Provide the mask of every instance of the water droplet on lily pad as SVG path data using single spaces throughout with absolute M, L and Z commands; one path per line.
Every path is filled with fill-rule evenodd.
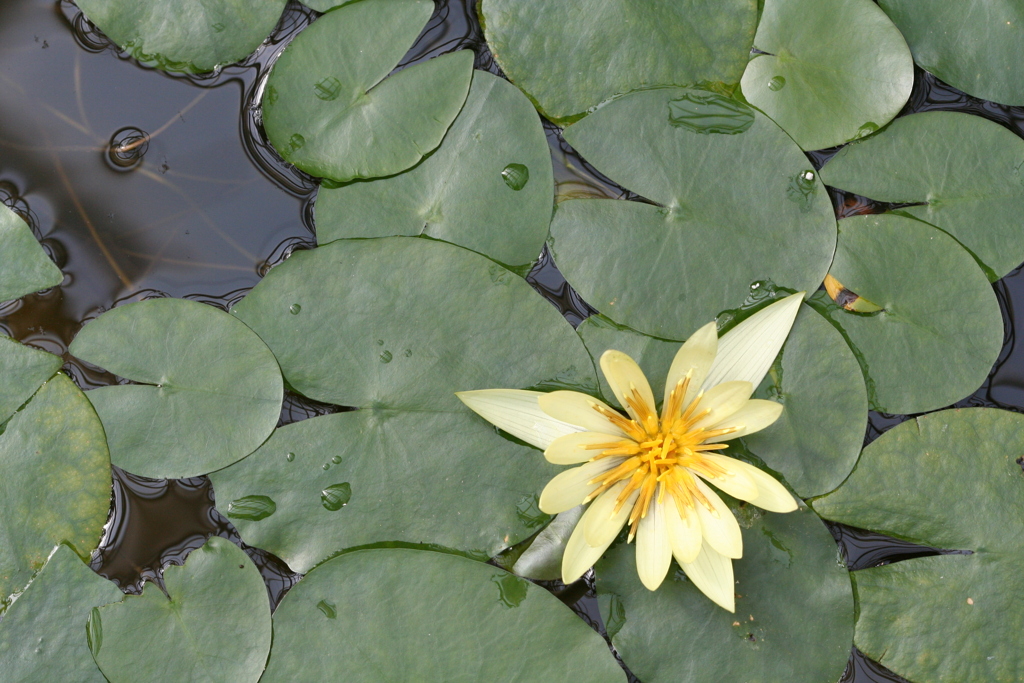
M 672 126 L 685 129 L 702 134 L 740 134 L 752 127 L 754 120 L 754 112 L 749 106 L 713 92 L 692 90 L 681 97 L 669 101 L 669 121 Z
M 410 358 L 412 354 L 412 350 L 410 349 L 406 349 L 404 353 L 404 356 L 408 358 L 409 356 Z
M 320 600 L 316 606 L 328 619 L 336 619 L 337 615 L 337 611 L 334 604 L 326 600 Z
M 778 91 L 785 87 L 786 81 L 783 76 L 776 76 L 769 80 L 768 87 L 771 91 Z
M 534 528 L 544 523 L 549 517 L 539 509 L 539 500 L 537 494 L 527 494 L 517 503 L 517 516 L 527 527 Z
M 296 303 L 289 306 L 289 310 L 291 314 L 295 315 L 299 314 L 302 308 L 300 304 Z
M 380 354 L 379 358 L 382 363 L 389 363 L 393 359 L 393 355 L 390 351 L 386 350 Z
M 331 466 L 331 464 L 329 463 L 325 463 L 322 465 L 322 469 L 325 471 L 329 470 Z
M 100 613 L 97 607 L 93 607 L 87 623 L 87 636 L 89 647 L 94 658 L 97 657 L 102 646 L 102 623 Z
M 858 128 L 856 138 L 861 138 L 871 134 L 875 132 L 879 129 L 879 125 L 873 122 L 869 121 Z
M 295 133 L 290 137 L 289 142 L 290 151 L 294 152 L 300 149 L 304 146 L 305 142 L 304 138 L 301 134 Z
M 295 458 L 295 453 L 293 452 L 288 452 L 285 457 L 288 462 L 293 462 Z
M 324 508 L 330 511 L 336 511 L 347 505 L 351 497 L 351 487 L 349 483 L 345 482 L 332 485 L 323 490 L 321 494 L 321 501 Z
M 805 212 L 809 211 L 816 188 L 815 180 L 816 176 L 813 170 L 807 170 L 800 173 L 794 178 L 790 182 L 787 188 L 787 198 L 792 201 L 800 205 L 801 212 Z
M 276 511 L 276 504 L 270 497 L 259 495 L 250 495 L 235 500 L 229 503 L 227 509 L 226 515 L 230 518 L 241 519 L 253 521 L 259 521 L 273 515 Z
M 342 461 L 342 457 L 338 455 L 332 457 L 331 461 L 335 464 L 340 464 Z
M 499 601 L 507 608 L 514 608 L 519 606 L 526 597 L 529 589 L 529 584 L 523 579 L 521 579 L 510 573 L 502 573 L 492 577 L 492 581 L 498 586 L 499 592 Z
M 326 101 L 333 101 L 339 96 L 341 89 L 341 82 L 336 78 L 328 76 L 315 84 L 314 89 L 315 95 L 320 99 Z
M 516 191 L 520 191 L 525 187 L 529 180 L 529 170 L 525 165 L 517 163 L 509 163 L 503 170 L 501 174 L 507 186 Z

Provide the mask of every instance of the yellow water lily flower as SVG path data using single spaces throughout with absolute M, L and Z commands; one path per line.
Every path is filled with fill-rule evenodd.
M 742 535 L 735 517 L 712 487 L 774 513 L 795 511 L 798 503 L 777 480 L 752 465 L 722 454 L 729 440 L 759 431 L 775 422 L 783 410 L 779 403 L 749 398 L 768 371 L 790 331 L 803 298 L 802 292 L 774 303 L 745 320 L 719 340 L 714 321 L 700 329 L 680 348 L 669 370 L 660 413 L 648 381 L 634 360 L 620 351 L 608 350 L 600 359 L 601 370 L 626 416 L 592 396 L 572 391 L 538 392 L 501 389 L 462 392 L 457 395 L 466 405 L 499 428 L 540 448 L 551 463 L 576 466 L 555 476 L 542 491 L 538 507 L 547 514 L 566 513 L 589 503 L 567 541 L 562 560 L 562 579 L 567 583 L 578 580 L 601 556 L 627 524 L 629 543 L 636 539 L 637 574 L 648 589 L 656 590 L 666 577 L 673 556 L 693 583 L 712 600 L 729 611 L 735 610 L 732 560 L 742 557 Z

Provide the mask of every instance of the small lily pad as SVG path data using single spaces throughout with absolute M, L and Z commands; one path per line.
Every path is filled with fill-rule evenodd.
M 896 209 L 896 213 L 925 221 L 949 233 L 975 256 L 994 282 L 1024 261 L 1024 239 L 1020 227 L 1020 217 L 1024 209 L 1024 140 L 997 123 L 972 115 L 956 112 L 926 112 L 899 118 L 879 134 L 844 148 L 821 169 L 822 180 L 829 185 L 885 202 L 917 204 Z
M 3 257 L 0 261 L 0 302 L 16 299 L 31 293 L 59 285 L 63 280 L 63 275 L 59 268 L 50 260 L 23 219 L 5 205 L 0 202 L 0 253 Z
M 264 125 L 270 142 L 286 161 L 313 175 L 339 182 L 392 175 L 410 168 L 437 147 L 466 100 L 472 74 L 473 52 L 466 50 L 437 57 L 388 77 L 429 20 L 434 4 L 428 0 L 363 0 L 333 9 L 302 31 L 282 53 L 268 79 L 262 102 Z
M 625 676 L 601 637 L 546 590 L 495 567 L 449 554 L 409 549 L 371 549 L 348 553 L 317 566 L 285 596 L 274 616 L 274 643 L 263 682 L 318 683 L 329 680 L 374 681 L 443 681 L 454 683 L 486 681 L 625 682 Z
M 274 28 L 284 9 L 287 0 L 147 0 L 78 0 L 77 4 L 91 21 L 120 47 L 139 61 L 170 72 L 202 73 L 239 61 L 254 51 L 267 37 Z
M 1003 324 L 998 302 L 989 282 L 970 254 L 946 233 L 915 219 L 891 215 L 849 217 L 840 223 L 839 242 L 830 274 L 848 289 L 883 309 L 875 313 L 855 313 L 841 308 L 820 292 L 810 301 L 839 328 L 857 356 L 865 374 L 872 408 L 886 412 L 907 414 L 933 410 L 958 401 L 977 389 L 988 375 L 1002 346 Z
M 97 388 L 87 394 L 102 419 L 114 464 L 135 474 L 153 478 L 179 478 L 202 475 L 241 459 L 257 448 L 272 432 L 280 415 L 283 387 L 280 371 L 272 354 L 259 337 L 237 319 L 211 306 L 181 299 L 156 299 L 114 308 L 85 326 L 69 348 L 74 356 L 139 384 Z
M 409 171 L 390 178 L 352 183 L 336 189 L 320 188 L 316 203 L 317 242 L 322 245 L 339 238 L 402 235 L 423 235 L 455 243 L 510 265 L 525 264 L 537 258 L 547 234 L 553 206 L 553 181 L 549 148 L 539 118 L 529 101 L 509 82 L 482 71 L 475 72 L 467 101 L 439 147 L 431 156 Z
M 1024 415 L 991 409 L 979 408 L 935 412 L 898 425 L 864 449 L 856 469 L 838 490 L 813 502 L 814 509 L 827 518 L 928 546 L 970 552 L 915 558 L 852 573 L 860 603 L 854 642 L 861 651 L 903 677 L 916 681 L 1016 681 L 1024 677 L 1024 666 L 1015 636 L 1024 626 L 1024 614 L 1019 597 L 1024 591 L 1021 511 L 1024 507 L 1024 476 L 1020 464 L 1024 446 Z
M 870 133 L 892 120 L 907 101 L 914 81 L 912 56 L 900 32 L 872 0 L 766 0 L 754 41 L 755 48 L 764 54 L 756 54 L 747 66 L 741 84 L 744 97 L 787 131 L 804 150 L 831 147 Z
M 42 384 L 59 370 L 62 364 L 62 359 L 46 352 L 23 345 L 7 337 L 0 336 L 0 425 L 4 422 L 37 391 Z
M 110 683 L 129 683 L 142 680 L 205 681 L 212 683 L 255 683 L 263 671 L 271 644 L 271 614 L 265 586 L 259 572 L 243 551 L 227 540 L 214 536 L 205 545 L 189 554 L 184 566 L 168 566 L 163 573 L 166 595 L 156 584 L 148 583 L 140 596 L 127 596 L 124 601 L 94 610 L 88 624 L 90 633 L 102 633 L 102 641 L 92 638 L 91 647 L 96 662 Z

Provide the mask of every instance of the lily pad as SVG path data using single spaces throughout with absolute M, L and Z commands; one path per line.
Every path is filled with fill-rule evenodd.
M 769 116 L 793 137 L 802 148 L 809 150 L 831 147 L 870 133 L 892 120 L 907 101 L 914 81 L 913 62 L 909 48 L 900 32 L 872 0 L 766 0 L 754 41 L 755 48 L 765 54 L 756 54 L 747 66 L 741 82 L 744 98 Z
M 65 375 L 57 374 L 40 388 L 30 402 L 10 419 L 0 437 L 0 477 L 4 492 L 0 500 L 0 600 L 24 587 L 45 562 L 56 544 L 66 542 L 81 556 L 86 556 L 97 544 L 107 517 L 110 501 L 110 463 L 102 426 L 86 396 Z
M 398 237 L 369 240 L 340 240 L 311 251 L 298 252 L 274 270 L 237 306 L 235 313 L 261 335 L 275 353 L 290 386 L 315 400 L 358 407 L 358 411 L 307 420 L 281 429 L 256 454 L 212 476 L 220 510 L 247 496 L 264 496 L 273 501 L 275 512 L 261 520 L 233 519 L 243 538 L 278 555 L 297 571 L 305 571 L 337 549 L 384 541 L 435 543 L 487 558 L 535 532 L 544 521 L 516 509 L 531 502 L 558 468 L 547 463 L 538 451 L 503 437 L 456 399 L 455 391 L 491 388 L 569 387 L 595 391 L 594 367 L 579 337 L 556 310 L 519 277 L 490 260 L 460 247 L 423 238 Z M 351 500 L 340 509 L 328 510 L 321 498 L 330 485 L 349 483 Z
M 991 409 L 978 408 L 937 412 L 896 426 L 866 448 L 854 472 L 838 490 L 812 503 L 824 517 L 925 545 L 971 552 L 916 558 L 852 573 L 860 603 L 855 636 L 857 648 L 893 671 L 914 681 L 1016 681 L 1024 677 L 1024 665 L 1015 636 L 1024 626 L 1024 611 L 1018 598 L 1024 590 L 1024 579 L 1020 571 L 1024 555 L 1019 539 L 1024 533 L 1020 511 L 1024 506 L 1024 477 L 1019 460 L 1024 448 L 1024 415 Z
M 73 342 L 69 351 L 78 358 L 140 384 L 102 387 L 87 393 L 104 424 L 113 463 L 134 474 L 154 478 L 182 478 L 204 474 L 235 462 L 252 452 L 271 434 L 279 418 L 283 392 L 281 374 L 273 355 L 260 338 L 237 319 L 211 306 L 181 299 L 156 299 L 114 308 L 86 325 Z
M 1024 11 L 1017 0 L 941 0 L 925 3 L 914 0 L 879 0 L 879 4 L 903 34 L 918 65 L 953 86 L 976 97 L 1009 105 L 1024 105 L 1024 85 L 1019 57 L 1024 50 Z
M 265 586 L 259 572 L 243 551 L 227 540 L 214 536 L 205 545 L 189 554 L 184 566 L 168 566 L 163 573 L 166 594 L 149 582 L 140 596 L 127 596 L 123 602 L 94 609 L 88 623 L 92 654 L 103 673 L 112 683 L 152 680 L 244 683 L 257 681 L 263 671 L 271 645 L 271 614 Z
M 123 599 L 123 594 L 114 584 L 95 573 L 67 546 L 59 545 L 19 598 L 4 612 L 0 627 L 0 659 L 4 664 L 4 678 L 10 681 L 74 681 L 78 683 L 106 683 L 105 679 L 92 658 L 86 633 L 86 624 L 92 608 Z
M 95 0 L 78 0 L 76 4 L 97 27 L 120 47 L 139 61 L 169 72 L 202 73 L 239 61 L 254 51 L 273 30 L 285 7 L 285 0 Z
M 546 117 L 560 124 L 569 123 L 612 96 L 640 88 L 661 85 L 684 86 L 703 83 L 724 87 L 737 84 L 748 59 L 757 19 L 756 0 L 681 0 L 670 3 L 638 3 L 627 0 L 587 0 L 553 4 L 545 0 L 483 0 L 479 9 L 488 45 L 505 74 L 529 95 Z
M 4 422 L 37 391 L 42 384 L 59 370 L 62 364 L 62 359 L 46 352 L 23 345 L 7 337 L 0 336 L 0 425 Z
M 753 284 L 766 281 L 797 290 L 813 291 L 825 276 L 835 248 L 836 228 L 831 202 L 804 154 L 775 123 L 749 106 L 704 90 L 665 88 L 634 93 L 613 101 L 564 131 L 566 139 L 605 175 L 659 205 L 616 200 L 570 200 L 559 204 L 551 228 L 552 253 L 561 271 L 587 302 L 615 321 L 656 337 L 684 339 L 721 311 L 742 305 Z
M 59 285 L 63 280 L 63 275 L 59 268 L 50 260 L 23 219 L 5 205 L 0 202 L 0 253 L 4 254 L 0 262 L 0 302 L 17 299 L 27 294 Z
M 885 202 L 919 204 L 895 209 L 896 213 L 919 218 L 949 233 L 974 255 L 987 271 L 991 282 L 1001 278 L 1024 261 L 1024 240 L 1020 228 L 1020 217 L 1024 209 L 1024 140 L 997 123 L 972 115 L 955 112 L 926 112 L 900 118 L 880 133 L 843 149 L 821 169 L 822 180 L 829 185 Z
M 595 568 L 601 611 L 612 642 L 628 667 L 645 683 L 685 680 L 695 683 L 729 681 L 756 683 L 838 681 L 848 660 L 853 638 L 854 602 L 848 571 L 837 560 L 837 550 L 831 534 L 816 516 L 806 508 L 787 514 L 761 513 L 747 505 L 739 514 L 743 528 L 744 558 L 734 561 L 736 592 L 736 614 L 725 611 L 706 598 L 679 569 L 654 593 L 643 586 L 637 575 L 633 548 L 623 543 L 609 551 Z
M 410 549 L 373 549 L 344 554 L 317 567 L 287 594 L 274 616 L 274 645 L 263 682 L 318 683 L 328 680 L 368 680 L 472 682 L 480 681 L 621 682 L 626 678 L 601 637 L 546 590 L 495 567 L 448 554 Z
M 540 120 L 529 101 L 511 83 L 485 72 L 476 70 L 465 105 L 438 150 L 410 171 L 387 179 L 352 183 L 336 189 L 320 188 L 316 203 L 317 240 L 321 245 L 339 238 L 402 235 L 424 235 L 458 244 L 512 266 L 536 260 L 547 234 L 553 208 L 553 179 L 549 148 Z
M 362 0 L 330 11 L 300 33 L 282 53 L 268 79 L 262 102 L 264 125 L 270 142 L 286 161 L 313 175 L 339 182 L 392 175 L 410 168 L 437 147 L 466 100 L 472 74 L 473 52 L 466 50 L 437 57 L 388 77 L 427 23 L 435 4 L 429 0 Z
M 989 282 L 970 254 L 946 233 L 917 220 L 893 215 L 855 216 L 842 220 L 836 256 L 830 273 L 846 288 L 883 309 L 869 314 L 846 311 L 820 293 L 810 301 L 839 328 L 858 357 L 866 378 L 871 406 L 878 411 L 909 414 L 933 410 L 958 401 L 978 388 L 991 370 L 1003 343 L 1003 324 L 998 302 Z

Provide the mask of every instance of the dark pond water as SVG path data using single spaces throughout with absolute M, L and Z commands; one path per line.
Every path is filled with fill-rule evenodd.
M 275 55 L 318 14 L 292 1 L 271 38 L 246 61 L 205 77 L 170 76 L 141 66 L 120 53 L 86 21 L 69 0 L 0 0 L 0 199 L 24 216 L 66 276 L 62 286 L 0 307 L 0 332 L 66 358 L 65 369 L 84 390 L 119 380 L 69 358 L 66 348 L 83 323 L 119 303 L 161 296 L 189 298 L 227 309 L 293 250 L 316 246 L 312 214 L 317 182 L 281 161 L 267 143 L 259 124 L 258 95 Z M 243 545 L 230 523 L 216 509 L 214 492 L 207 477 L 154 482 L 114 468 L 111 520 L 92 567 L 129 592 L 138 592 L 145 580 L 160 580 L 160 567 L 179 563 L 212 534 L 228 538 L 242 546 L 261 570 L 273 604 L 300 578 L 272 554 Z M 1019 268 L 994 286 L 1007 322 L 1004 349 L 984 386 L 956 405 L 985 405 L 1020 411 L 1024 404 L 1024 350 L 1015 346 L 1016 313 L 1024 314 L 1024 275 Z M 438 0 L 434 16 L 399 68 L 455 49 L 474 49 L 477 67 L 501 75 L 490 55 L 470 0 Z M 942 109 L 969 112 L 998 122 L 1024 137 L 1024 108 L 1005 107 L 967 96 L 919 70 L 905 113 Z M 559 196 L 639 199 L 603 177 L 562 140 L 557 127 L 545 121 Z M 852 570 L 939 552 L 835 524 L 832 531 Z M 563 279 L 545 251 L 527 279 L 575 325 L 594 312 Z M 544 584 L 596 629 L 603 631 L 591 584 L 584 580 L 567 587 L 558 582 Z M 854 650 L 843 681 L 860 683 L 902 680 Z M 340 408 L 288 394 L 281 416 L 281 425 L 334 411 Z M 831 191 L 838 217 L 883 211 L 887 206 L 851 194 Z M 872 413 L 866 443 L 909 416 Z M 835 152 L 834 148 L 808 154 L 818 166 Z

